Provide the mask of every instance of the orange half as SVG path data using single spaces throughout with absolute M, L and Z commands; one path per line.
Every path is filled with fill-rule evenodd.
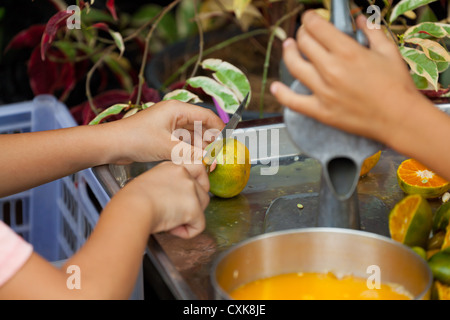
M 436 198 L 440 196 L 449 189 L 449 182 L 416 160 L 414 159 L 409 159 L 402 162 L 398 168 L 397 175 L 399 185 L 404 192 L 408 194 L 419 194 L 426 198 Z

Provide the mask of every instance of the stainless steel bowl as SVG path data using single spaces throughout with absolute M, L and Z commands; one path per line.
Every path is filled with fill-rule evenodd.
M 332 272 L 336 274 L 351 275 L 368 279 L 374 270 L 379 270 L 381 283 L 394 283 L 402 286 L 417 299 L 428 299 L 433 277 L 426 261 L 409 248 L 389 238 L 372 233 L 347 229 L 333 228 L 306 228 L 301 229 L 269 233 L 252 238 L 233 247 L 219 256 L 212 266 L 211 279 L 216 299 L 231 299 L 229 292 L 244 284 L 259 279 L 286 273 L 303 272 Z

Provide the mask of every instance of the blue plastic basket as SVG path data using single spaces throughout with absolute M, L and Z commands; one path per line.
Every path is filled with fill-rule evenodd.
M 0 218 L 16 232 L 33 245 L 35 251 L 49 261 L 57 265 L 74 254 L 86 241 L 96 224 L 101 211 L 110 199 L 90 168 L 77 173 L 32 189 L 27 191 L 0 199 Z M 66 106 L 49 95 L 39 95 L 34 100 L 21 103 L 0 106 L 0 134 L 9 134 L 40 131 L 71 127 L 77 125 Z M 131 298 L 137 300 L 143 299 L 143 274 L 142 268 Z

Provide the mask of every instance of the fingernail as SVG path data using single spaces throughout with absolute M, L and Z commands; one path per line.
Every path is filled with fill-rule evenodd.
M 270 89 L 271 92 L 274 96 L 278 90 L 279 87 L 277 83 L 275 82 L 271 84 Z
M 283 47 L 285 47 L 285 48 L 290 46 L 294 44 L 295 42 L 293 38 L 287 38 L 283 43 Z

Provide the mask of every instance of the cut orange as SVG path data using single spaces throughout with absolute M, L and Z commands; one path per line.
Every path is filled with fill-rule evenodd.
M 447 227 L 445 235 L 441 249 L 442 250 L 450 247 L 450 223 Z
M 365 160 L 362 165 L 360 173 L 360 177 L 364 176 L 365 175 L 371 170 L 373 169 L 380 159 L 381 155 L 381 150 L 366 159 Z
M 435 300 L 450 300 L 450 286 L 444 284 L 438 281 L 435 281 L 433 285 L 432 294 L 432 299 Z
M 419 195 L 409 195 L 397 203 L 391 211 L 389 217 L 389 228 L 392 239 L 393 239 L 411 247 L 417 246 L 425 248 L 432 228 L 432 211 L 430 206 L 426 199 Z
M 407 194 L 419 194 L 426 198 L 437 198 L 446 192 L 450 188 L 449 182 L 444 179 L 431 170 L 430 170 L 419 162 L 413 159 L 408 159 L 401 163 L 397 170 L 397 177 L 400 188 Z

